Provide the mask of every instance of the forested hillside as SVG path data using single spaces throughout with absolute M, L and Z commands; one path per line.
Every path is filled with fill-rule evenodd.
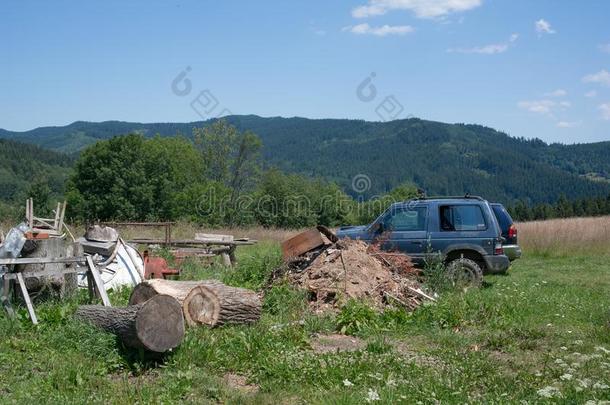
M 49 196 L 63 194 L 65 184 L 74 160 L 63 154 L 41 148 L 34 145 L 0 139 L 0 201 L 13 201 L 19 198 L 24 198 L 32 188 L 40 185 L 44 186 L 43 192 Z
M 262 153 L 267 167 L 274 166 L 286 171 L 335 181 L 349 194 L 366 198 L 386 192 L 399 184 L 411 181 L 431 194 L 461 194 L 465 192 L 482 195 L 490 199 L 510 203 L 520 199 L 531 203 L 554 202 L 563 194 L 570 199 L 607 194 L 610 190 L 610 142 L 571 145 L 547 144 L 541 141 L 515 138 L 489 128 L 477 125 L 447 124 L 417 119 L 400 120 L 385 123 L 343 119 L 267 118 L 250 115 L 228 117 L 227 121 L 242 131 L 249 130 L 259 135 L 263 143 Z M 67 153 L 76 152 L 85 146 L 116 135 L 134 132 L 150 137 L 157 133 L 163 136 L 172 136 L 178 133 L 190 137 L 194 127 L 207 126 L 210 122 L 146 124 L 111 121 L 99 123 L 76 122 L 64 127 L 47 127 L 19 133 L 0 130 L 0 137 L 9 138 L 32 143 Z M 351 188 L 353 177 L 360 174 L 370 178 L 370 187 L 366 186 L 362 193 L 357 193 Z

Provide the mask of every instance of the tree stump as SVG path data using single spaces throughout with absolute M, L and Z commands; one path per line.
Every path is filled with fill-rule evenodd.
M 16 271 L 22 272 L 25 279 L 27 290 L 35 294 L 39 294 L 44 292 L 48 292 L 53 295 L 63 298 L 74 293 L 76 289 L 76 285 L 65 278 L 64 274 L 58 274 L 57 276 L 41 277 L 28 277 L 28 272 L 40 271 L 44 270 L 49 271 L 57 270 L 58 271 L 65 269 L 68 265 L 61 263 L 54 263 L 52 264 L 30 264 L 17 266 Z M 61 238 L 50 238 L 27 242 L 28 249 L 24 248 L 21 255 L 26 258 L 63 258 L 68 256 L 68 251 L 65 241 Z
M 228 323 L 254 323 L 260 318 L 261 310 L 261 301 L 256 293 L 246 289 L 227 286 L 215 280 L 191 281 L 178 281 L 159 279 L 153 279 L 142 282 L 135 287 L 129 301 L 131 305 L 143 302 L 158 294 L 166 294 L 175 298 L 181 303 L 184 317 L 188 325 L 193 326 L 197 325 L 218 326 Z
M 143 348 L 153 352 L 163 353 L 178 346 L 183 340 L 185 330 L 181 304 L 176 299 L 168 295 L 159 294 L 140 304 L 121 308 L 96 305 L 88 305 L 79 307 L 75 314 L 76 318 L 94 325 L 117 336 L 126 346 L 134 348 Z

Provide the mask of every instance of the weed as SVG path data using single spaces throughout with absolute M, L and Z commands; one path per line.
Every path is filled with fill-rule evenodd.
M 344 334 L 353 335 L 360 333 L 366 330 L 376 329 L 378 326 L 378 313 L 366 303 L 361 301 L 350 299 L 342 308 L 336 319 L 337 325 L 337 330 Z

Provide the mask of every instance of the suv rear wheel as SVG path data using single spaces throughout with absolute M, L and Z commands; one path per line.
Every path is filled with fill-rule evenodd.
M 462 257 L 451 261 L 447 266 L 447 273 L 454 287 L 460 288 L 479 287 L 481 286 L 483 277 L 483 272 L 480 266 L 473 260 Z

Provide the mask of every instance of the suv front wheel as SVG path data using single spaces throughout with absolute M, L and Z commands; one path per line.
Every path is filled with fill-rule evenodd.
M 447 274 L 454 287 L 460 288 L 479 287 L 481 286 L 483 277 L 483 271 L 479 264 L 472 260 L 463 257 L 461 258 L 455 259 L 448 263 L 447 268 Z

